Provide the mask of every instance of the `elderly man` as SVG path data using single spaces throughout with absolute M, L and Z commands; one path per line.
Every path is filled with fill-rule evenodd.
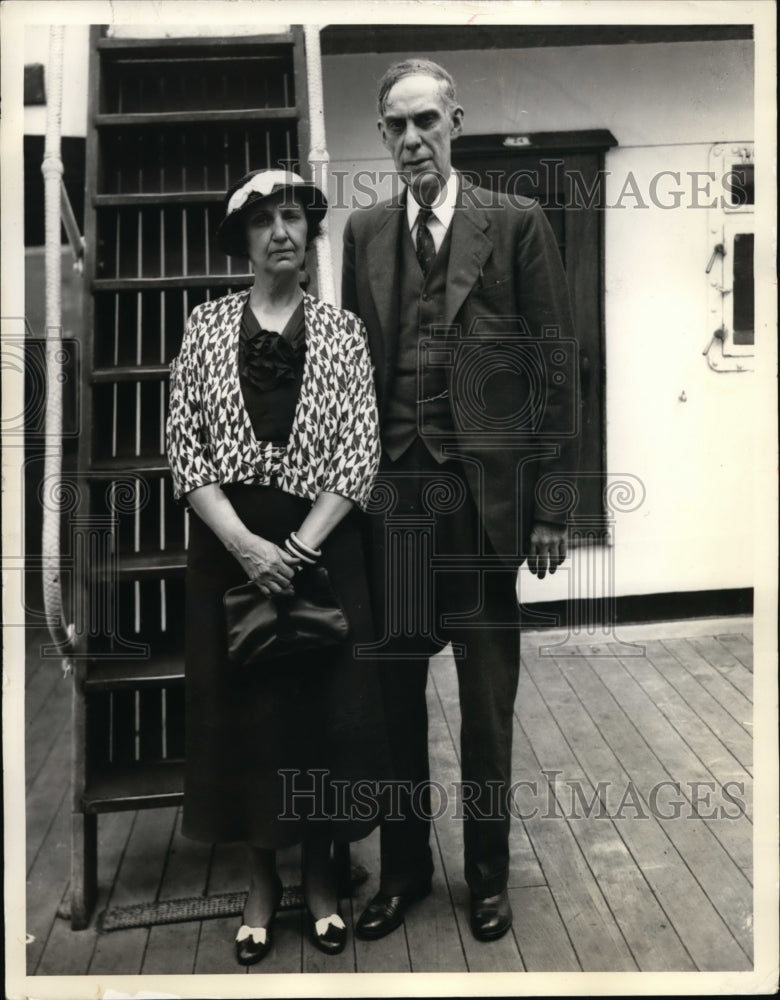
M 379 939 L 400 925 L 407 907 L 431 892 L 430 806 L 426 690 L 429 657 L 451 641 L 457 669 L 461 714 L 461 758 L 465 877 L 471 893 L 470 924 L 477 940 L 499 939 L 512 924 L 508 884 L 512 722 L 519 667 L 519 619 L 515 577 L 524 558 L 539 577 L 556 570 L 566 556 L 565 522 L 551 498 L 575 467 L 577 401 L 573 333 L 566 282 L 553 234 L 537 202 L 479 189 L 451 168 L 451 141 L 461 133 L 463 116 L 449 72 L 431 61 L 414 59 L 392 65 L 380 82 L 378 129 L 401 180 L 399 197 L 351 215 L 345 231 L 342 304 L 365 321 L 376 378 L 383 446 L 379 493 L 393 500 L 372 518 L 373 598 L 381 638 L 375 651 L 381 662 L 384 695 L 400 797 L 381 826 L 381 886 L 356 925 L 362 939 Z M 403 522 L 408 543 L 396 545 L 392 529 Z M 420 542 L 408 547 L 409 530 Z

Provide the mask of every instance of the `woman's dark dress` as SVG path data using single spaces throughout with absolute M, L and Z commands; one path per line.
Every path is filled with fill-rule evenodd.
M 226 589 L 247 582 L 244 570 L 206 525 L 191 511 L 187 575 L 186 641 L 186 763 L 183 833 L 206 842 L 243 841 L 271 849 L 302 841 L 308 824 L 326 825 L 334 839 L 353 840 L 366 835 L 379 821 L 375 784 L 388 776 L 385 728 L 376 670 L 371 660 L 354 658 L 353 645 L 374 641 L 360 530 L 353 510 L 322 544 L 322 559 L 351 627 L 344 647 L 281 660 L 271 667 L 238 668 L 227 662 L 223 595 Z M 305 333 L 302 306 L 284 330 L 285 343 L 271 345 L 247 305 L 242 326 L 239 357 L 243 397 L 257 438 L 284 441 L 289 433 L 302 375 Z M 297 530 L 311 507 L 310 502 L 271 487 L 231 484 L 222 488 L 249 529 L 281 546 L 291 530 Z

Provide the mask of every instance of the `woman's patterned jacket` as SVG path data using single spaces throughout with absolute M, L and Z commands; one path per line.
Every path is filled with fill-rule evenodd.
M 259 441 L 255 438 L 240 388 L 238 372 L 238 341 L 242 314 L 249 290 L 196 306 L 190 317 L 180 352 L 170 365 L 170 406 L 167 424 L 167 448 L 176 500 L 193 489 L 211 483 L 244 483 L 272 485 L 297 496 L 314 500 L 323 490 L 340 494 L 365 507 L 381 454 L 373 376 L 363 323 L 352 314 L 304 294 L 306 352 L 301 391 L 287 444 Z

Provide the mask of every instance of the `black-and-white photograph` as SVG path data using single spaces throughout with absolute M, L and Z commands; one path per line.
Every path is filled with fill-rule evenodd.
M 773 992 L 778 983 L 776 102 L 774 3 L 291 3 L 254 0 L 13 3 L 2 4 L 3 725 L 7 997 L 711 994 Z

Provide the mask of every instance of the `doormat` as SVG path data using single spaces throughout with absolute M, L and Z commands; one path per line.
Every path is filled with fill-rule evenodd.
M 162 900 L 112 907 L 100 912 L 95 926 L 99 934 L 118 930 L 241 915 L 243 911 L 247 895 L 246 890 L 201 896 Z M 279 909 L 286 910 L 304 907 L 302 885 L 285 886 Z M 352 865 L 350 884 L 346 892 L 341 893 L 342 897 L 351 895 L 355 888 L 368 879 L 368 871 L 361 865 Z

